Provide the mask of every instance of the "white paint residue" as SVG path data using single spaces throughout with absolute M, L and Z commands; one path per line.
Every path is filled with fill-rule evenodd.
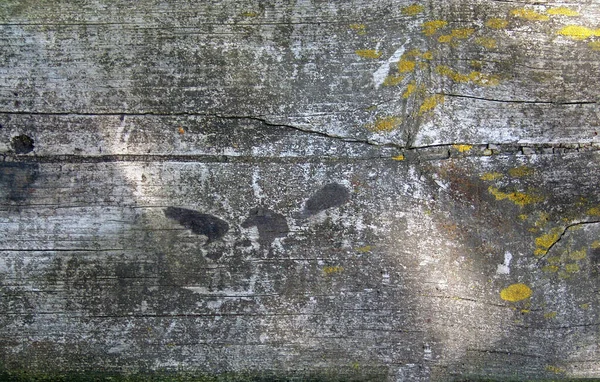
M 258 169 L 255 169 L 252 176 L 252 187 L 254 194 L 255 198 L 259 199 L 260 200 L 264 199 L 264 194 L 259 182 L 261 178 Z
M 510 274 L 510 263 L 512 259 L 512 255 L 511 253 L 507 251 L 504 256 L 504 263 L 498 265 L 496 273 L 499 274 Z
M 390 64 L 398 62 L 405 50 L 404 45 L 403 45 L 393 53 L 394 54 L 373 73 L 373 79 L 376 88 L 379 88 L 383 83 L 388 74 Z
M 182 288 L 198 294 L 204 295 L 208 295 L 226 297 L 236 297 L 247 296 L 251 296 L 255 293 L 252 291 L 237 291 L 228 289 L 218 290 L 210 290 L 206 287 L 194 286 L 184 286 Z

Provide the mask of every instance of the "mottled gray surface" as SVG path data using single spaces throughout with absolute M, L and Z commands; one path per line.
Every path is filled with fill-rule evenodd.
M 599 147 L 600 8 L 595 1 L 510 2 L 486 0 L 424 1 L 150 1 L 6 1 L 0 2 L 0 196 L 0 365 L 3 371 L 41 373 L 105 371 L 123 373 L 170 371 L 214 374 L 253 371 L 278 376 L 341 375 L 341 380 L 436 381 L 476 379 L 539 379 L 600 378 L 600 195 L 598 188 Z

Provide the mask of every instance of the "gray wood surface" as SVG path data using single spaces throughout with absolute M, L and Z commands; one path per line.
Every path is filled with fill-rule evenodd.
M 189 372 L 198 374 L 255 373 L 280 378 L 392 381 L 501 380 L 600 378 L 600 194 L 598 190 L 599 147 L 600 7 L 596 1 L 315 1 L 17 1 L 0 2 L 0 278 L 0 367 L 8 374 Z

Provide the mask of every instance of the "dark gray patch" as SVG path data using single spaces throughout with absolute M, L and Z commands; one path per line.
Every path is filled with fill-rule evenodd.
M 600 248 L 594 248 L 593 250 L 592 248 L 590 255 L 590 259 L 592 263 L 597 265 L 600 264 Z
M 193 234 L 203 235 L 208 238 L 206 244 L 221 238 L 228 232 L 229 226 L 227 222 L 213 215 L 201 213 L 196 211 L 182 208 L 172 207 L 165 208 L 165 217 L 175 220 L 184 227 L 191 230 Z
M 350 197 L 350 193 L 348 189 L 341 185 L 336 183 L 331 183 L 326 185 L 318 191 L 306 201 L 303 213 L 304 216 L 311 216 L 330 208 L 337 207 L 349 201 Z
M 22 163 L 12 162 L 4 162 L 0 164 L 0 183 L 2 194 L 4 197 L 11 201 L 19 202 L 24 201 L 33 190 L 32 187 L 38 176 L 39 164 Z
M 31 152 L 34 148 L 34 140 L 26 135 L 20 135 L 12 138 L 11 145 L 16 154 L 26 154 Z
M 259 237 L 259 244 L 262 246 L 269 246 L 277 237 L 285 237 L 290 232 L 287 223 L 286 218 L 282 215 L 268 209 L 258 207 L 250 210 L 248 218 L 242 223 L 242 227 L 247 228 L 254 226 L 258 227 Z

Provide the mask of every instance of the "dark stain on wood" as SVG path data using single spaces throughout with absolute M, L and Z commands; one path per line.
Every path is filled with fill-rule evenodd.
M 12 147 L 16 154 L 26 154 L 31 152 L 34 148 L 34 140 L 26 135 L 20 135 L 13 137 L 11 143 Z
M 286 219 L 284 216 L 268 209 L 258 207 L 250 210 L 248 218 L 242 223 L 242 228 L 248 228 L 253 226 L 257 227 L 259 235 L 259 242 L 262 247 L 268 247 L 276 238 L 288 236 L 289 228 Z
M 223 220 L 215 216 L 198 212 L 193 210 L 174 207 L 169 207 L 165 209 L 165 216 L 176 221 L 186 228 L 191 230 L 194 234 L 207 236 L 207 240 L 205 245 L 222 238 L 229 231 L 229 224 Z
M 39 165 L 35 164 L 10 162 L 0 163 L 0 180 L 1 194 L 7 199 L 14 202 L 21 202 L 27 199 L 28 196 L 33 190 L 32 186 L 38 177 L 38 171 Z
M 337 183 L 331 183 L 324 186 L 306 201 L 303 213 L 304 216 L 311 216 L 330 208 L 337 207 L 349 201 L 350 197 L 350 193 L 348 189 Z

